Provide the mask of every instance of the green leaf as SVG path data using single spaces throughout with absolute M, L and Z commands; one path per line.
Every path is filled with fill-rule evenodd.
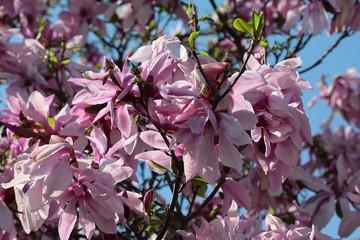
M 136 115 L 134 119 L 134 123 L 135 123 L 139 122 L 140 118 L 140 117 L 139 113 L 138 115 Z
M 252 25 L 244 20 L 245 19 L 238 18 L 236 19 L 235 19 L 233 23 L 233 27 L 239 31 L 244 32 L 250 34 L 254 39 L 254 30 Z
M 192 3 L 188 2 L 187 9 L 186 8 L 186 13 L 189 19 L 191 19 L 191 4 Z
M 13 134 L 12 136 L 12 140 L 13 139 L 17 140 L 20 139 L 20 136 L 19 136 L 15 134 Z
M 189 37 L 189 43 L 191 47 L 193 47 L 196 39 L 199 35 L 199 33 L 197 30 L 196 32 L 192 32 Z
M 55 55 L 51 55 L 53 56 L 50 56 L 49 61 L 53 63 L 57 63 L 58 61 L 57 57 Z
M 276 213 L 274 209 L 272 208 L 269 209 L 269 214 L 273 215 L 273 217 Z
M 157 27 L 157 23 L 156 20 L 152 20 L 149 25 L 148 28 L 149 31 L 151 31 Z
M 160 169 L 161 171 L 165 172 L 170 171 L 168 169 L 157 163 L 151 160 L 150 159 L 151 164 L 156 168 Z
M 255 11 L 256 10 L 252 10 L 252 14 L 251 21 L 253 26 L 255 30 L 257 30 L 259 26 L 261 18 L 260 17 Z
M 78 51 L 82 48 L 79 46 L 74 46 L 68 49 L 69 50 L 74 51 Z
M 35 123 L 34 126 L 35 129 L 44 129 L 44 126 L 43 125 L 39 123 Z
M 55 119 L 50 117 L 48 119 L 48 123 L 50 127 L 54 128 L 55 126 Z
M 265 25 L 265 19 L 263 13 L 264 12 L 260 12 L 260 13 L 261 14 L 257 15 L 259 19 L 258 18 L 258 22 L 254 23 L 257 25 L 255 26 L 254 24 L 256 35 L 257 40 L 260 40 L 262 36 L 263 29 Z
M 5 158 L 7 158 L 10 154 L 10 150 L 7 150 L 3 153 Z
M 204 51 L 200 51 L 199 54 L 202 56 L 209 56 L 209 54 L 208 53 Z
M 63 65 L 68 65 L 66 64 L 70 63 L 71 60 L 69 59 L 65 59 L 61 61 L 62 66 Z
M 163 224 L 163 220 L 159 218 L 151 218 L 149 224 L 149 226 L 153 227 L 157 227 Z
M 199 21 L 207 22 L 214 23 L 215 21 L 210 17 L 208 16 L 204 16 L 200 18 Z
M 263 40 L 262 41 L 261 40 L 259 44 L 261 47 L 268 48 L 269 47 L 269 43 L 268 45 L 267 41 Z
M 85 108 L 85 112 L 92 114 L 97 114 L 99 111 L 105 107 L 106 107 L 106 103 L 102 104 L 90 105 Z
M 208 183 L 203 179 L 199 177 L 196 177 L 192 179 L 193 187 L 194 191 L 198 194 L 197 195 L 203 198 L 205 197 L 205 194 L 207 190 L 207 187 Z
M 84 135 L 89 135 L 91 132 L 93 128 L 91 125 L 90 128 L 89 126 L 86 130 L 85 128 Z

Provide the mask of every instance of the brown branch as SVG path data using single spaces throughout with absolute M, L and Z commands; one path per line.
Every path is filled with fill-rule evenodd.
M 213 190 L 210 194 L 195 211 L 193 211 L 190 215 L 186 216 L 186 222 L 188 222 L 201 212 L 206 206 L 213 198 L 217 193 L 220 188 L 226 181 L 226 177 L 224 176 L 222 176 L 220 180 Z
M 230 87 L 219 97 L 217 99 L 214 103 L 212 107 L 214 108 L 211 108 L 215 111 L 217 104 L 231 91 L 233 87 L 239 79 L 244 72 L 245 72 L 246 66 L 247 63 L 251 55 L 255 45 L 252 41 L 251 45 L 248 50 L 247 53 L 248 54 L 240 70 L 239 71 L 238 75 L 234 80 Z
M 318 60 L 308 67 L 298 72 L 301 74 L 302 74 L 312 69 L 321 64 L 324 59 L 339 45 L 342 40 L 351 35 L 346 29 L 339 38 L 331 45 L 329 49 L 326 50 L 326 51 Z

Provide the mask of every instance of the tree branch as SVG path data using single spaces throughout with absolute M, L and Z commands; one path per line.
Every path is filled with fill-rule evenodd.
M 298 72 L 301 74 L 302 74 L 312 69 L 321 64 L 324 59 L 336 48 L 343 39 L 351 35 L 346 29 L 339 38 L 335 41 L 333 45 L 332 44 L 328 50 L 314 63 L 308 67 Z
M 192 219 L 201 212 L 213 198 L 216 194 L 220 188 L 226 181 L 226 177 L 224 176 L 222 176 L 220 180 L 209 196 L 205 199 L 199 207 L 189 215 L 187 216 L 186 217 L 186 222 L 190 221 Z

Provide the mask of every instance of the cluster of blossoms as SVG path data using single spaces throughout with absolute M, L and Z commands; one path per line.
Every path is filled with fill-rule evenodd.
M 82 78 L 71 78 L 70 82 L 82 88 L 74 97 L 71 109 L 67 104 L 54 116 L 50 109 L 54 96 L 45 97 L 36 90 L 26 99 L 9 95 L 7 101 L 9 108 L 1 118 L 7 129 L 8 139 L 17 139 L 16 144 L 11 145 L 10 154 L 14 162 L 14 180 L 1 184 L 3 188 L 14 188 L 15 198 L 19 205 L 20 219 L 26 233 L 39 229 L 44 223 L 57 221 L 61 239 L 67 239 L 76 223 L 82 226 L 88 239 L 92 236 L 95 225 L 105 234 L 116 234 L 117 219 L 125 224 L 124 205 L 147 221 L 140 195 L 131 194 L 125 190 L 118 193 L 113 188 L 120 182 L 130 178 L 136 181 L 135 173 L 139 160 L 146 162 L 150 169 L 158 173 L 172 171 L 184 172 L 184 178 L 179 180 L 184 184 L 199 176 L 212 185 L 224 174 L 235 177 L 242 176 L 242 154 L 259 163 L 266 174 L 272 188 L 278 189 L 288 176 L 287 172 L 296 165 L 303 140 L 311 140 L 308 121 L 302 109 L 301 88 L 309 86 L 293 69 L 301 63 L 299 58 L 286 60 L 273 67 L 258 64 L 252 57 L 246 71 L 239 77 L 239 73 L 229 73 L 229 63 L 216 61 L 209 57 L 198 57 L 199 63 L 188 52 L 178 39 L 164 36 L 149 45 L 143 46 L 131 56 L 130 61 L 142 62 L 139 66 L 133 66 L 130 72 L 126 63 L 121 71 L 110 58 L 105 58 L 101 73 L 85 71 Z M 222 191 L 231 195 L 237 183 L 229 180 L 222 187 Z M 244 195 L 236 198 L 237 203 L 250 209 L 247 190 Z M 284 149 L 294 149 L 288 154 Z M 224 94 L 231 87 L 228 95 Z
M 94 0 L 59 2 L 69 7 L 56 13 L 58 17 L 56 23 L 47 19 L 45 14 L 53 1 L 5 0 L 0 3 L 0 77 L 7 85 L 6 108 L 0 113 L 0 239 L 46 239 L 58 236 L 63 240 L 82 237 L 111 239 L 122 238 L 146 239 L 155 235 L 158 239 L 180 237 L 187 239 L 330 239 L 319 232 L 335 213 L 335 206 L 339 206 L 342 218 L 339 235 L 349 236 L 358 225 L 354 220 L 359 217 L 359 174 L 356 161 L 358 133 L 342 128 L 334 135 L 329 131 L 313 140 L 301 98 L 303 90 L 311 89 L 310 83 L 300 77 L 296 69 L 302 65 L 301 58 L 290 56 L 272 65 L 265 63 L 265 51 L 255 54 L 265 36 L 279 32 L 286 35 L 300 17 L 309 18 L 308 27 L 303 20 L 300 34 L 317 33 L 329 23 L 323 9 L 334 14 L 334 33 L 349 26 L 354 31 L 358 29 L 357 12 L 360 4 L 356 1 L 267 1 L 266 6 L 260 1 L 227 1 L 217 14 L 217 20 L 212 22 L 217 35 L 225 13 L 235 17 L 262 11 L 265 15 L 252 15 L 266 20 L 263 27 L 252 25 L 258 35 L 248 44 L 246 35 L 228 27 L 223 30 L 225 38 L 214 44 L 230 50 L 236 49 L 241 64 L 239 69 L 227 55 L 221 60 L 196 52 L 195 41 L 200 32 L 196 9 L 181 2 L 149 0 L 125 1 L 98 1 Z M 348 120 L 356 123 L 357 77 L 351 72 L 336 80 L 331 90 L 323 87 L 322 97 Z M 160 26 L 163 13 L 187 23 L 190 19 L 192 35 L 168 36 Z M 304 164 L 299 161 L 303 144 L 312 145 L 310 161 Z M 315 191 L 315 196 L 298 203 L 302 190 Z M 172 200 L 164 198 L 165 190 L 172 191 Z M 110 54 L 106 57 L 99 53 L 108 49 Z M 91 38 L 97 38 L 103 45 L 98 45 Z M 352 97 L 338 99 L 346 93 Z M 314 176 L 315 169 L 319 171 L 319 177 Z M 330 137 L 335 141 L 324 144 Z M 265 230 L 261 227 L 264 218 Z
M 348 69 L 346 73 L 343 75 L 336 77 L 332 83 L 328 86 L 322 81 L 318 83 L 318 86 L 320 91 L 320 95 L 314 98 L 312 104 L 321 99 L 323 99 L 331 108 L 333 112 L 327 122 L 329 123 L 335 113 L 339 113 L 345 120 L 349 122 L 354 123 L 358 129 L 360 126 L 360 108 L 359 106 L 360 96 L 359 92 L 360 88 L 360 76 L 355 69 Z
M 271 0 L 266 2 L 266 6 L 262 1 L 245 1 L 238 0 L 234 1 L 226 1 L 220 8 L 223 14 L 229 15 L 237 17 L 240 16 L 246 19 L 249 17 L 252 9 L 258 12 L 263 11 L 267 18 L 267 23 L 266 34 L 278 33 L 282 31 L 288 31 L 296 27 L 298 35 L 311 33 L 315 35 L 320 33 L 326 28 L 330 34 L 342 32 L 348 27 L 355 31 L 359 30 L 360 26 L 359 14 L 360 4 L 357 0 L 324 0 L 308 1 L 296 0 L 292 1 L 280 0 Z M 301 18 L 304 19 L 299 26 L 297 26 Z
M 360 138 L 359 130 L 349 127 L 341 127 L 334 132 L 329 129 L 327 129 L 321 134 L 314 137 L 314 144 L 310 149 L 310 160 L 304 167 L 305 171 L 298 169 L 295 180 L 303 184 L 316 193 L 316 194 L 306 201 L 303 205 L 303 209 L 300 213 L 304 216 L 304 220 L 312 222 L 321 228 L 328 222 L 335 213 L 339 216 L 347 216 L 342 219 L 339 229 L 339 235 L 345 237 L 350 235 L 359 225 L 358 219 L 360 215 L 359 209 L 360 205 L 360 193 L 359 188 L 360 184 L 359 159 L 360 153 L 358 145 Z M 314 173 L 314 167 L 316 164 L 318 173 Z M 319 174 L 318 178 L 309 175 Z M 309 181 L 310 177 L 313 180 Z

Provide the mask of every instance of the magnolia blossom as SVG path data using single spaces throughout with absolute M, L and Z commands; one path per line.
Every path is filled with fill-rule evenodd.
M 248 65 L 248 69 L 260 71 L 268 84 L 255 90 L 245 94 L 245 99 L 249 100 L 253 107 L 258 121 L 255 127 L 251 132 L 252 139 L 257 143 L 255 148 L 257 160 L 260 165 L 266 174 L 268 174 L 270 186 L 278 193 L 281 189 L 281 185 L 290 175 L 291 169 L 297 165 L 303 141 L 310 143 L 312 142 L 310 128 L 308 120 L 304 112 L 301 97 L 302 93 L 301 90 L 311 88 L 310 84 L 306 81 L 300 78 L 298 73 L 292 69 L 301 65 L 301 58 L 293 58 L 281 62 L 277 64 L 272 68 L 265 65 L 261 65 L 253 58 Z
M 265 48 L 257 45 L 259 39 L 253 39 L 251 48 L 248 34 L 234 30 L 230 21 L 239 17 L 252 24 L 257 25 L 257 13 L 264 12 L 265 25 L 260 37 L 266 38 L 272 34 L 286 38 L 288 47 L 299 41 L 295 52 L 303 48 L 307 38 L 293 38 L 291 29 L 300 26 L 299 34 L 317 34 L 330 25 L 329 33 L 345 31 L 347 35 L 359 29 L 359 1 L 319 0 L 305 2 L 300 0 L 240 1 L 224 1 L 223 7 L 210 2 L 217 14 L 213 18 L 203 17 L 194 5 L 176 1 L 139 0 L 119 1 L 72 0 L 60 5 L 55 1 L 3 0 L 0 4 L 0 80 L 7 84 L 7 109 L 2 110 L 0 116 L 0 239 L 46 239 L 58 236 L 63 240 L 74 238 L 148 238 L 158 234 L 159 238 L 173 238 L 177 234 L 187 239 L 327 239 L 319 232 L 335 214 L 342 217 L 338 232 L 341 237 L 349 236 L 359 225 L 360 193 L 360 177 L 357 144 L 360 135 L 356 129 L 342 127 L 335 134 L 328 130 L 315 138 L 313 147 L 309 124 L 302 103 L 302 90 L 311 88 L 310 84 L 301 78 L 296 70 L 301 64 L 301 58 L 290 58 L 271 65 L 265 64 L 268 56 L 281 52 L 276 59 L 290 53 L 287 48 Z M 354 71 L 340 77 L 329 90 L 323 86 L 321 96 L 348 120 L 357 124 L 356 75 Z M 174 21 L 185 23 L 182 31 L 171 37 L 163 34 L 169 30 L 161 28 Z M 304 142 L 310 150 L 309 162 L 298 161 Z M 202 46 L 204 29 L 211 35 L 212 46 L 208 48 Z M 191 31 L 199 31 L 198 39 L 185 30 L 190 21 Z M 261 230 L 264 212 L 272 212 L 265 217 L 266 231 Z M 171 196 L 162 196 L 163 191 L 171 191 Z M 310 196 L 303 196 L 303 191 L 312 191 Z M 106 58 L 98 49 L 106 51 Z
M 218 217 L 208 223 L 204 218 L 200 217 L 200 226 L 195 223 L 192 223 L 192 226 L 195 232 L 195 236 L 193 233 L 188 233 L 182 230 L 177 230 L 177 232 L 182 238 L 186 240 L 205 239 L 214 239 L 218 240 L 223 239 L 231 240 L 234 239 L 238 239 L 255 236 L 257 234 L 261 232 L 261 227 L 258 220 L 252 221 L 253 219 L 249 221 L 248 219 L 244 221 L 239 220 L 239 215 L 237 209 L 237 204 L 233 201 L 232 201 L 230 209 L 224 217 Z
M 317 143 L 310 150 L 311 161 L 303 167 L 309 171 L 314 164 L 318 164 L 321 173 L 325 173 L 321 179 L 310 176 L 310 172 L 306 172 L 298 168 L 292 174 L 292 179 L 300 182 L 317 193 L 307 201 L 303 203 L 300 213 L 303 217 L 304 223 L 312 223 L 320 229 L 327 224 L 335 212 L 334 202 L 336 201 L 340 206 L 339 210 L 344 216 L 341 221 L 338 232 L 340 236 L 345 237 L 350 235 L 359 225 L 358 221 L 353 220 L 359 216 L 358 211 L 351 211 L 351 206 L 358 208 L 360 203 L 359 200 L 360 193 L 359 189 L 360 173 L 358 170 L 358 159 L 359 151 L 356 143 L 359 141 L 359 132 L 349 127 L 346 128 L 342 127 L 333 133 L 327 128 L 322 135 L 318 135 L 313 140 Z
M 287 228 L 282 220 L 277 217 L 268 214 L 265 219 L 266 228 L 265 232 L 260 233 L 258 236 L 254 237 L 254 239 L 307 239 L 328 240 L 333 239 L 328 236 L 320 233 L 316 231 L 314 227 L 310 228 L 296 225 L 296 224 Z
M 359 75 L 355 69 L 348 69 L 345 75 L 336 77 L 332 85 L 326 86 L 323 82 L 319 82 L 318 84 L 320 91 L 320 95 L 314 98 L 312 104 L 320 99 L 324 99 L 327 103 L 332 109 L 334 113 L 340 113 L 342 117 L 346 120 L 354 123 L 358 127 L 360 127 L 360 108 L 358 103 L 360 100 L 359 88 L 360 90 Z M 332 116 L 328 121 L 328 124 L 331 120 Z
M 321 33 L 323 29 L 328 28 L 329 26 L 329 21 L 328 16 L 321 1 L 317 1 L 289 10 L 286 18 L 286 22 L 283 27 L 284 30 L 288 30 L 293 27 L 300 20 L 300 16 L 303 14 L 304 19 L 299 29 L 299 35 L 303 33 L 308 33 L 309 30 L 315 35 Z
M 99 173 L 90 168 L 88 160 L 82 160 L 78 159 L 79 169 L 75 171 L 71 184 L 60 198 L 60 204 L 63 209 L 59 221 L 59 234 L 61 239 L 68 239 L 77 219 L 83 228 L 88 239 L 91 239 L 95 229 L 95 223 L 102 232 L 109 234 L 117 234 L 116 226 L 117 214 L 123 218 L 124 212 L 124 206 L 119 197 L 117 197 L 112 186 L 118 182 L 123 181 L 131 175 L 133 170 L 128 167 L 122 167 L 123 162 L 112 159 L 102 159 L 99 167 L 101 172 Z M 79 214 L 76 213 L 79 208 Z

